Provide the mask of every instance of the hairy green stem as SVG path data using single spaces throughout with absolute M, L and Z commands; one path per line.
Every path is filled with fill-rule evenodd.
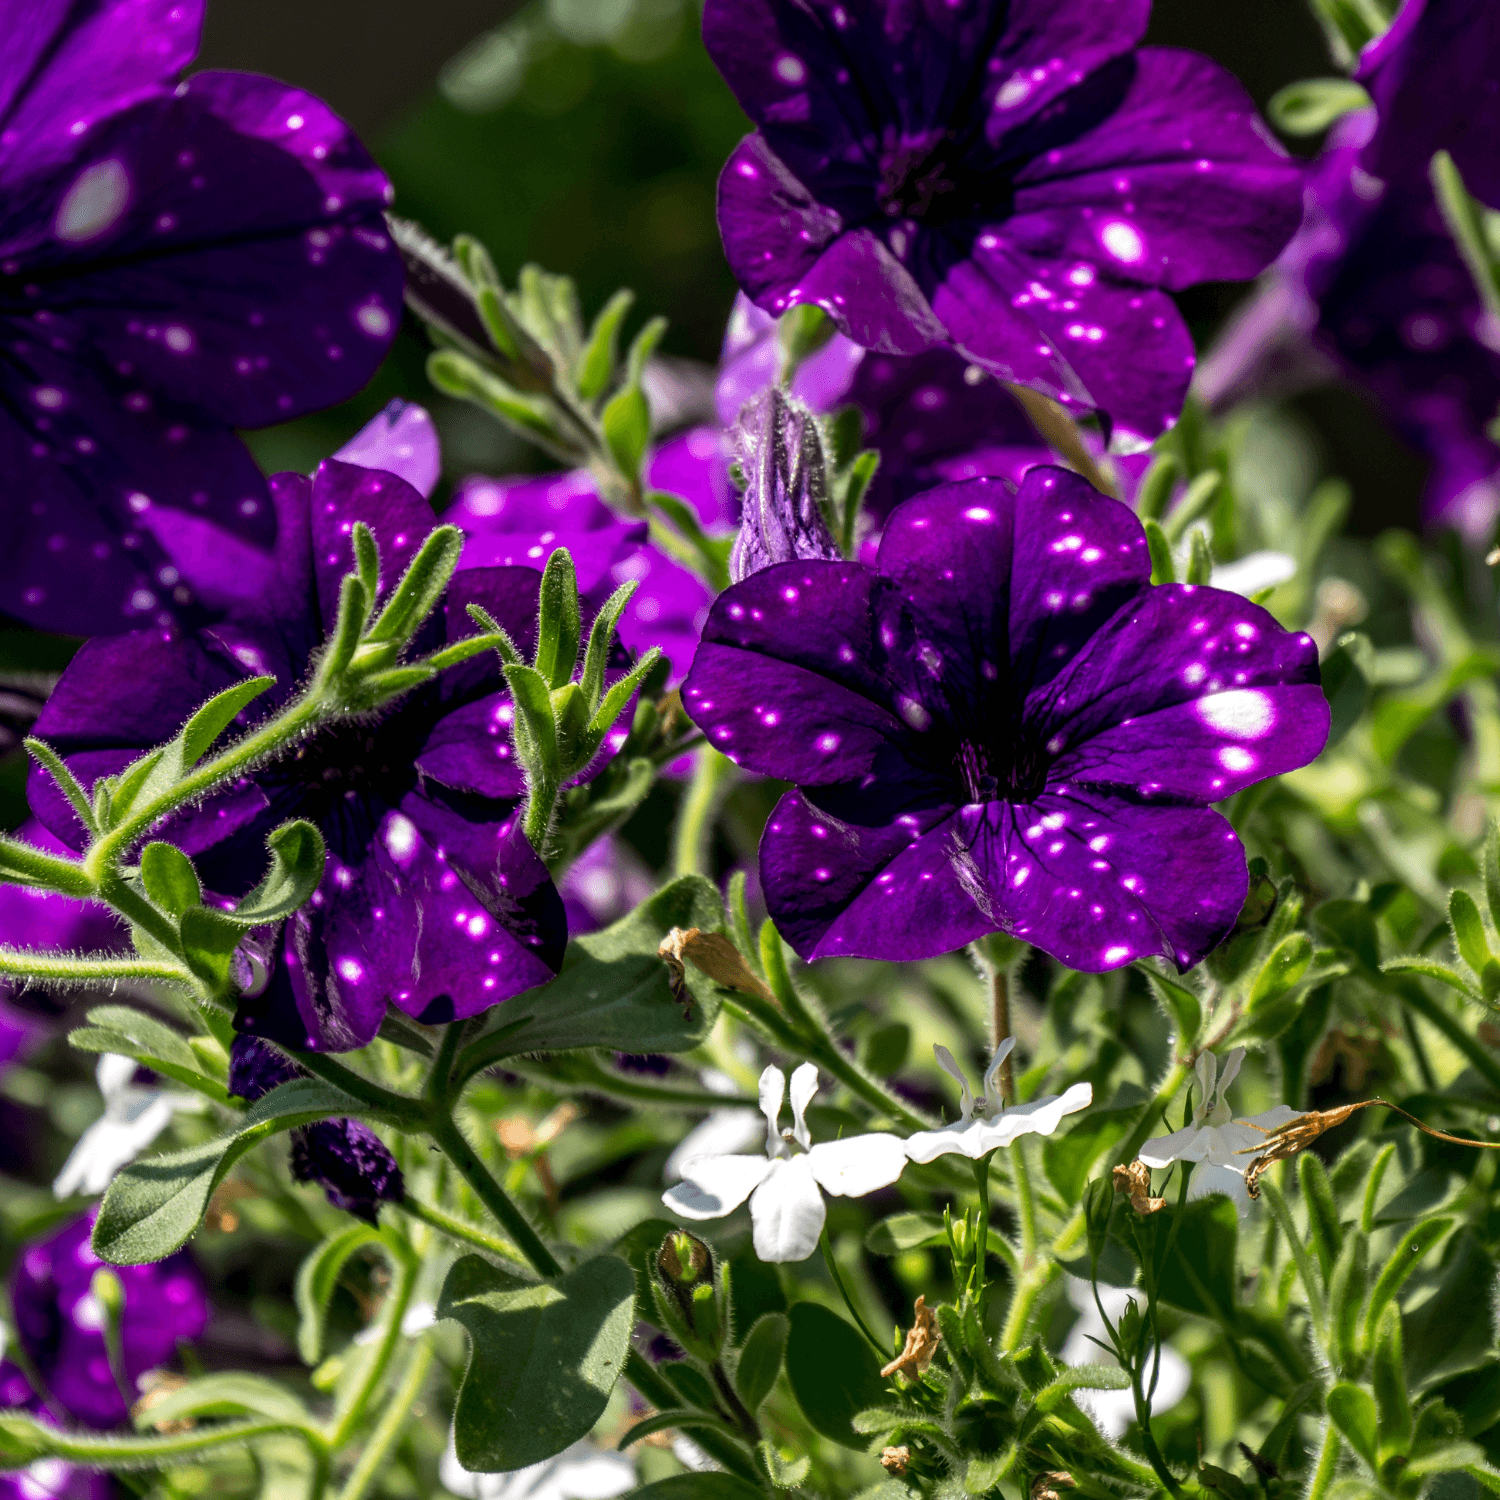
M 192 975 L 184 968 L 174 963 L 136 957 L 101 954 L 80 956 L 0 946 L 0 974 L 44 984 L 79 985 L 128 979 L 142 979 L 181 984 L 192 982 Z
M 637 1350 L 631 1349 L 627 1356 L 623 1375 L 641 1397 L 658 1410 L 668 1410 L 682 1405 L 682 1397 Z M 693 1440 L 703 1451 L 729 1471 L 758 1485 L 763 1481 L 746 1451 L 726 1434 L 706 1428 L 694 1428 L 692 1434 Z
M 886 1352 L 869 1328 L 856 1305 L 835 1257 L 825 1224 L 819 1239 L 821 1253 L 836 1288 L 860 1331 L 883 1361 L 886 1356 Z
M 679 810 L 673 839 L 672 868 L 674 876 L 709 873 L 713 817 L 729 787 L 736 770 L 734 764 L 706 742 L 695 752 L 693 773 Z
M 1190 1075 L 1190 1066 L 1179 1060 L 1175 1061 L 1153 1098 L 1143 1107 L 1143 1111 L 1127 1138 L 1106 1161 L 1106 1166 L 1127 1164 L 1134 1159 L 1170 1103 Z
M 392 1394 L 378 1423 L 339 1494 L 339 1500 L 361 1500 L 401 1432 L 412 1407 L 421 1393 L 434 1359 L 430 1340 L 421 1339 L 414 1350 L 401 1383 Z
M 376 1353 L 358 1387 L 338 1414 L 327 1439 L 329 1450 L 335 1452 L 349 1440 L 381 1385 L 402 1339 L 402 1324 L 410 1304 L 420 1264 L 413 1251 L 393 1233 L 385 1232 L 381 1238 L 395 1273 L 395 1284 L 386 1300 L 383 1312 L 385 1323 Z
M 1332 1421 L 1327 1420 L 1323 1442 L 1312 1481 L 1306 1493 L 1306 1500 L 1325 1500 L 1331 1489 L 1337 1472 L 1341 1443 L 1337 1427 Z
M 161 1466 L 168 1461 L 188 1459 L 213 1449 L 245 1443 L 268 1436 L 293 1436 L 306 1441 L 316 1456 L 327 1449 L 319 1432 L 294 1421 L 236 1421 L 196 1426 L 183 1432 L 130 1435 L 102 1434 L 38 1425 L 38 1457 L 56 1457 L 97 1469 L 110 1470 Z
M 1017 1141 L 1009 1149 L 1016 1191 L 1022 1243 L 1018 1255 L 1019 1273 L 1000 1337 L 1002 1351 L 1012 1352 L 1022 1344 L 1035 1302 L 1057 1274 L 1056 1263 L 1039 1254 L 1035 1203 L 1028 1168 L 1021 1143 Z
M 374 1117 L 405 1128 L 421 1129 L 426 1114 L 421 1101 L 385 1088 L 324 1053 L 300 1052 L 288 1050 L 288 1055 L 303 1069 L 329 1083 L 367 1107 L 368 1112 Z
M 435 1206 L 410 1196 L 393 1205 L 410 1216 L 454 1240 L 495 1256 L 525 1265 L 526 1260 L 516 1246 Z

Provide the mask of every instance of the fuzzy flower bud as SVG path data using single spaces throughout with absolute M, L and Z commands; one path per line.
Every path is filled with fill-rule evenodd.
M 824 514 L 828 496 L 827 465 L 816 417 L 800 403 L 772 385 L 745 403 L 730 438 L 743 475 L 744 490 L 742 526 L 731 551 L 729 566 L 731 581 L 738 582 L 774 564 L 803 559 L 842 560 Z

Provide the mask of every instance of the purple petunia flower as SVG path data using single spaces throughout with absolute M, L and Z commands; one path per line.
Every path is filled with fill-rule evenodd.
M 95 1273 L 103 1265 L 90 1248 L 94 1211 L 20 1250 L 11 1274 L 9 1289 L 14 1316 L 14 1333 L 46 1389 L 32 1392 L 27 1378 L 12 1361 L 0 1365 L 0 1400 L 42 1412 L 49 1402 L 59 1413 L 96 1430 L 113 1427 L 127 1420 L 128 1407 L 110 1369 L 105 1340 L 107 1313 L 91 1288 Z M 209 1308 L 204 1282 L 188 1251 L 179 1251 L 151 1265 L 107 1268 L 118 1278 L 124 1293 L 121 1332 L 123 1374 L 132 1386 L 143 1373 L 175 1361 L 179 1341 L 198 1338 L 208 1322 Z
M 716 602 L 682 696 L 714 746 L 748 768 L 795 783 L 771 815 L 759 851 L 766 902 L 779 928 L 804 959 L 841 954 L 903 961 L 941 954 L 993 930 L 1015 934 L 1081 971 L 1102 971 L 1157 953 L 1184 967 L 1199 961 L 1230 929 L 1242 905 L 1248 875 L 1234 829 L 1206 805 L 1315 757 L 1330 723 L 1313 644 L 1241 597 L 1204 586 L 1151 586 L 1146 538 L 1134 514 L 1063 469 L 1037 468 L 1015 493 L 993 479 L 947 485 L 904 503 L 888 522 L 875 565 L 803 561 L 768 569 L 727 590 Z
M 209 71 L 176 83 L 197 50 L 204 0 L 95 0 L 69 5 L 0 0 L 6 62 L 0 75 L 0 461 L 8 483 L 0 534 L 0 591 L 7 611 L 42 627 L 80 633 L 122 630 L 193 602 L 174 548 L 171 518 L 180 513 L 210 520 L 247 544 L 269 549 L 276 525 L 263 478 L 232 429 L 261 426 L 340 401 L 365 384 L 391 344 L 400 314 L 402 272 L 382 219 L 389 184 L 351 132 L 320 100 L 268 78 Z
M 362 1122 L 346 1118 L 321 1121 L 291 1131 L 291 1161 L 294 1180 L 318 1183 L 333 1206 L 376 1225 L 379 1203 L 404 1200 L 404 1179 L 400 1168 L 380 1137 Z M 253 1103 L 280 1084 L 304 1075 L 287 1058 L 254 1036 L 239 1035 L 231 1046 L 228 1092 Z
M 1473 278 L 1449 231 L 1429 178 L 1431 156 L 1441 148 L 1452 152 L 1470 192 L 1500 208 L 1500 179 L 1492 152 L 1477 151 L 1476 126 L 1500 115 L 1493 79 L 1500 68 L 1500 11 L 1483 0 L 1408 0 L 1392 29 L 1366 49 L 1357 74 L 1379 106 L 1341 119 L 1308 176 L 1303 227 L 1278 261 L 1274 275 L 1203 365 L 1203 394 L 1219 406 L 1253 390 L 1326 373 L 1306 365 L 1307 346 L 1374 394 L 1404 438 L 1433 463 L 1423 503 L 1429 519 L 1451 521 L 1473 536 L 1487 533 L 1500 509 L 1500 450 L 1491 429 L 1500 401 L 1500 360 L 1495 329 Z
M 575 565 L 580 596 L 586 607 L 596 609 L 623 583 L 633 580 L 639 585 L 619 624 L 619 639 L 636 655 L 657 644 L 674 667 L 673 681 L 680 680 L 695 650 L 713 593 L 699 576 L 649 543 L 646 520 L 622 517 L 605 505 L 586 470 L 534 477 L 497 479 L 475 476 L 463 481 L 443 519 L 462 528 L 468 538 L 459 568 L 496 566 L 543 567 L 552 549 L 567 546 Z M 723 533 L 733 518 L 721 435 L 708 428 L 696 428 L 662 445 L 647 466 L 651 486 L 687 498 L 708 533 Z
M 192 855 L 206 888 L 222 896 L 241 896 L 262 876 L 266 834 L 289 817 L 305 817 L 321 827 L 329 853 L 322 887 L 283 927 L 268 988 L 242 1000 L 238 1025 L 296 1049 L 347 1050 L 374 1037 L 388 1002 L 429 1024 L 469 1016 L 553 976 L 567 936 L 561 900 L 514 814 L 525 785 L 509 739 L 511 704 L 489 653 L 410 693 L 369 721 L 339 723 L 320 730 L 296 751 L 171 821 L 164 833 Z M 288 473 L 272 479 L 279 533 L 271 565 L 253 579 L 238 578 L 238 604 L 218 625 L 193 633 L 159 629 L 90 641 L 70 664 L 35 728 L 65 756 L 84 783 L 115 772 L 146 747 L 169 739 L 203 699 L 250 674 L 271 673 L 278 685 L 248 708 L 242 722 L 255 722 L 295 691 L 335 617 L 340 580 L 352 566 L 351 528 L 357 519 L 369 524 L 381 549 L 383 577 L 397 579 L 435 523 L 426 501 L 395 475 L 329 460 L 312 480 Z M 528 567 L 463 571 L 413 644 L 420 653 L 474 632 L 464 606 L 482 603 L 526 651 L 533 640 L 540 574 Z M 82 828 L 49 779 L 37 774 L 29 790 L 37 814 L 64 840 L 81 845 Z M 204 576 L 230 579 L 234 558 L 204 558 Z
M 1147 0 L 710 0 L 704 11 L 704 42 L 757 129 L 732 154 L 719 183 L 719 221 L 731 267 L 753 302 L 775 313 L 800 302 L 822 306 L 854 341 L 883 353 L 914 354 L 945 342 L 1001 378 L 1037 388 L 1079 412 L 1098 410 L 1121 452 L 1145 445 L 1178 417 L 1193 363 L 1192 341 L 1167 292 L 1207 280 L 1252 277 L 1275 256 L 1297 224 L 1301 171 L 1271 139 L 1237 81 L 1205 57 L 1137 45 L 1147 25 Z

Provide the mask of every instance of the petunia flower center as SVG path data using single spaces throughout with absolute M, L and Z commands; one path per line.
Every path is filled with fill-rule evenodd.
M 881 178 L 877 193 L 877 199 L 883 212 L 890 218 L 926 218 L 935 200 L 954 194 L 955 188 L 952 171 L 944 150 L 947 140 L 946 133 L 913 142 L 904 142 L 886 153 L 881 160 Z
M 998 800 L 1020 803 L 1032 802 L 1045 788 L 1048 762 L 1023 736 L 1018 736 L 1003 750 L 983 740 L 964 738 L 959 741 L 954 756 L 954 768 L 964 788 L 969 803 L 983 803 Z
M 372 796 L 394 804 L 416 783 L 415 761 L 425 741 L 424 715 L 407 711 L 412 705 L 403 703 L 400 710 L 376 722 L 348 722 L 325 727 L 298 748 L 293 755 L 262 772 L 259 779 L 286 783 L 296 796 L 304 816 L 319 820 L 346 798 Z

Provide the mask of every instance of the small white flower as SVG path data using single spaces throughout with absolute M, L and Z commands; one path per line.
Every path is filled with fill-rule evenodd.
M 945 1127 L 913 1134 L 905 1143 L 907 1154 L 913 1162 L 929 1163 L 941 1154 L 958 1153 L 975 1160 L 998 1147 L 1007 1146 L 1024 1134 L 1052 1134 L 1065 1116 L 1088 1107 L 1092 1101 L 1092 1085 L 1086 1082 L 1073 1084 L 1060 1096 L 1048 1096 L 1009 1108 L 1004 1107 L 998 1087 L 999 1070 L 1015 1045 L 1014 1037 L 1003 1038 L 982 1081 L 982 1097 L 976 1101 L 963 1074 L 948 1049 L 936 1044 L 933 1051 L 939 1066 L 958 1082 L 961 1092 L 961 1119 Z
M 1058 1354 L 1068 1366 L 1115 1362 L 1108 1350 L 1107 1331 L 1090 1283 L 1075 1277 L 1068 1277 L 1067 1297 L 1080 1314 Z M 1076 1390 L 1074 1400 L 1091 1413 L 1102 1431 L 1113 1440 L 1121 1437 L 1136 1417 L 1133 1393 L 1128 1390 Z M 1184 1397 L 1191 1382 L 1191 1368 L 1181 1354 L 1166 1344 L 1161 1347 L 1155 1392 L 1149 1400 L 1153 1416 L 1168 1410 Z M 1111 1323 L 1117 1325 L 1133 1293 L 1125 1289 L 1100 1285 L 1098 1299 Z M 1148 1363 L 1144 1385 L 1148 1386 L 1152 1365 Z M 1144 1303 L 1143 1295 L 1135 1293 L 1139 1305 Z
M 1189 1125 L 1177 1132 L 1148 1141 L 1139 1153 L 1139 1159 L 1151 1168 L 1164 1168 L 1174 1162 L 1200 1163 L 1191 1176 L 1188 1194 L 1192 1199 L 1216 1192 L 1228 1194 L 1244 1212 L 1250 1203 L 1244 1173 L 1253 1157 L 1242 1153 L 1264 1145 L 1269 1133 L 1296 1116 L 1296 1111 L 1284 1104 L 1250 1117 L 1234 1117 L 1227 1102 L 1227 1091 L 1241 1067 L 1246 1049 L 1237 1047 L 1226 1056 L 1221 1073 L 1213 1053 L 1203 1052 L 1196 1063 L 1200 1097 Z
M 805 1120 L 805 1109 L 818 1087 L 816 1066 L 806 1062 L 796 1069 L 790 1082 L 794 1129 L 783 1133 L 778 1124 L 786 1089 L 786 1077 L 778 1067 L 768 1066 L 759 1079 L 759 1101 L 767 1125 L 766 1156 L 734 1155 L 703 1155 L 683 1164 L 683 1181 L 663 1195 L 663 1202 L 682 1217 L 698 1220 L 723 1217 L 750 1199 L 755 1253 L 764 1262 L 802 1261 L 815 1249 L 827 1216 L 822 1191 L 841 1196 L 863 1196 L 898 1179 L 907 1161 L 905 1143 L 892 1134 L 874 1133 L 813 1145 Z
M 176 1109 L 199 1109 L 198 1100 L 133 1083 L 138 1064 L 131 1058 L 105 1052 L 96 1066 L 96 1082 L 105 1102 L 104 1114 L 84 1131 L 52 1186 L 58 1199 L 80 1194 L 91 1196 L 103 1193 L 116 1173 L 148 1147 L 166 1127 Z
M 458 1462 L 451 1433 L 448 1446 L 439 1464 L 439 1479 L 446 1491 L 465 1500 L 609 1500 L 635 1487 L 637 1482 L 634 1463 L 629 1457 L 583 1439 L 552 1458 L 509 1473 L 475 1473 L 467 1470 Z
M 712 1111 L 677 1144 L 664 1165 L 664 1181 L 669 1184 L 680 1180 L 689 1161 L 702 1156 L 734 1154 L 747 1150 L 759 1140 L 763 1122 L 758 1111 L 749 1107 L 730 1107 Z M 708 1091 L 731 1095 L 739 1092 L 739 1088 L 727 1074 L 710 1068 L 700 1075 L 702 1084 Z
M 1296 575 L 1297 560 L 1286 553 L 1270 550 L 1259 550 L 1234 561 L 1213 567 L 1209 581 L 1211 586 L 1249 597 L 1287 581 Z

